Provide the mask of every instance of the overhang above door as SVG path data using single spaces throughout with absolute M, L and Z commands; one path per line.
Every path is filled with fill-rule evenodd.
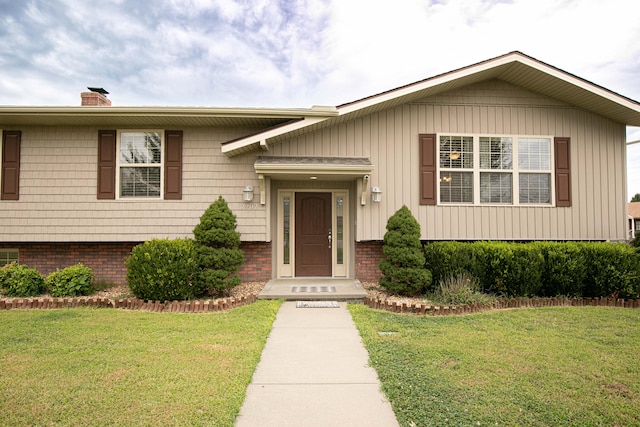
M 284 180 L 337 180 L 346 181 L 362 177 L 371 173 L 374 168 L 369 158 L 361 157 L 287 157 L 265 156 L 258 158 L 254 164 L 255 171 L 260 176 L 268 176 L 273 179 Z

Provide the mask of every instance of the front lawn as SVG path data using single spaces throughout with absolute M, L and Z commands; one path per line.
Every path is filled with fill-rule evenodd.
M 0 425 L 127 426 L 200 426 L 205 425 L 232 426 L 280 305 L 279 301 L 260 301 L 225 313 L 193 314 L 153 313 L 107 309 L 12 310 L 0 312 Z
M 389 313 L 370 309 L 362 305 L 350 305 L 350 310 L 370 355 L 370 364 L 376 369 L 401 426 L 486 425 L 557 426 L 640 426 L 640 310 L 602 307 L 561 307 L 509 310 L 454 317 L 422 317 Z

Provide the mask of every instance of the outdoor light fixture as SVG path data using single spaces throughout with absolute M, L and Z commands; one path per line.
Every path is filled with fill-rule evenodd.
M 243 190 L 243 201 L 246 202 L 251 202 L 253 199 L 254 194 L 253 191 L 253 187 L 251 186 L 246 186 Z
M 372 202 L 374 202 L 379 203 L 381 200 L 382 191 L 381 190 L 379 187 L 373 187 L 371 191 L 372 198 Z

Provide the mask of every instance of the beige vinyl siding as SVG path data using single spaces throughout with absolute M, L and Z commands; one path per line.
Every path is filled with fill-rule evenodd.
M 247 184 L 259 189 L 259 182 L 253 168 L 254 156 L 241 156 L 230 159 L 220 152 L 220 143 L 247 133 L 247 129 L 210 129 L 202 128 L 184 129 L 183 156 L 183 200 L 96 200 L 97 171 L 97 128 L 65 128 L 29 127 L 22 128 L 20 201 L 0 203 L 0 234 L 4 242 L 51 241 L 141 241 L 153 238 L 171 238 L 192 236 L 192 231 L 205 209 L 222 194 L 238 218 L 239 230 L 244 241 L 267 241 L 267 217 L 265 207 L 259 204 L 259 190 L 255 194 L 254 203 L 242 203 L 242 190 Z
M 359 118 L 332 128 L 296 138 L 273 146 L 269 154 L 303 156 L 334 156 L 349 155 L 370 157 L 375 168 L 370 181 L 370 186 L 379 186 L 383 192 L 382 203 L 372 204 L 369 197 L 366 206 L 357 206 L 357 240 L 379 240 L 383 238 L 387 218 L 404 204 L 408 206 L 421 224 L 423 239 L 468 239 L 537 240 L 541 239 L 568 240 L 625 240 L 625 126 L 592 113 L 575 108 L 497 80 L 492 80 Z M 572 206 L 568 208 L 541 206 L 420 206 L 418 182 L 418 137 L 419 133 L 452 133 L 506 135 L 549 135 L 571 137 Z

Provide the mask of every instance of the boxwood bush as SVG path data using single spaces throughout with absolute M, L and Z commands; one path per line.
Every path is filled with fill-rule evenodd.
M 194 277 L 198 270 L 194 252 L 194 242 L 190 239 L 154 239 L 133 247 L 131 255 L 126 259 L 127 273 L 127 279 L 132 293 L 139 299 L 165 301 L 195 299 L 205 294 L 207 290 L 205 286 L 200 286 L 194 281 Z
M 46 291 L 46 287 L 43 277 L 36 269 L 15 263 L 12 263 L 0 268 L 0 289 L 5 296 L 14 297 L 27 297 L 40 295 Z
M 68 267 L 61 270 L 57 270 L 46 277 L 45 282 L 46 287 L 51 291 L 52 296 L 57 297 L 72 297 L 89 295 L 95 292 L 93 281 L 94 278 L 92 269 L 83 265 L 81 262 L 76 265 Z
M 506 296 L 567 296 L 640 298 L 640 252 L 626 244 L 620 243 L 590 242 L 538 242 L 528 243 L 482 242 L 465 243 L 453 242 L 433 242 L 425 245 L 426 266 L 432 271 L 434 282 L 438 282 L 447 277 L 467 272 L 478 278 L 483 291 Z

